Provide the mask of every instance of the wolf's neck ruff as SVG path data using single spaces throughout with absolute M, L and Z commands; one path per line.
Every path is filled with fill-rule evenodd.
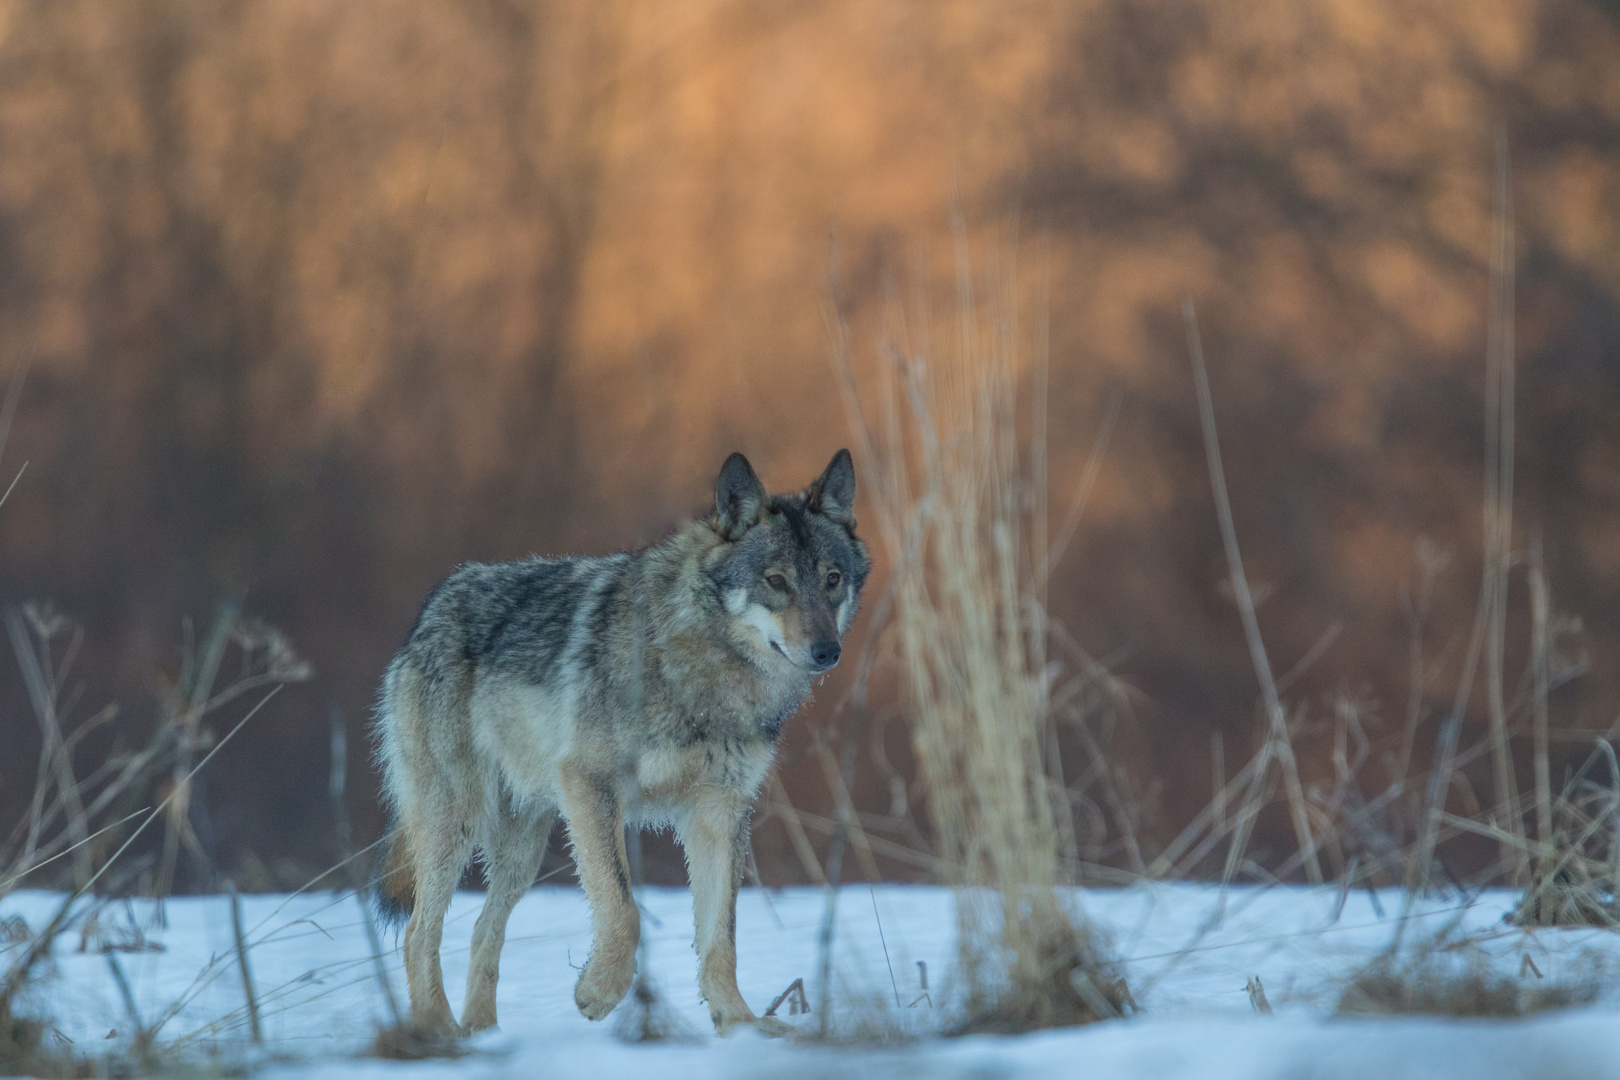
M 692 523 L 642 555 L 639 570 L 646 584 L 647 606 L 642 677 L 650 682 L 641 692 L 650 730 L 686 742 L 711 738 L 760 738 L 775 742 L 784 723 L 810 694 L 813 674 L 770 646 L 767 636 L 774 613 L 747 600 L 745 590 L 731 589 L 731 597 L 744 593 L 742 605 L 728 604 L 727 594 L 702 568 L 725 544 L 703 523 Z

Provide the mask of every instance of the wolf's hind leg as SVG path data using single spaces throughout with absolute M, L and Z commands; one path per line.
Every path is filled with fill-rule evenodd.
M 725 792 L 702 797 L 678 822 L 677 833 L 685 851 L 693 898 L 696 932 L 695 947 L 699 957 L 699 991 L 708 1004 L 716 1030 L 723 1034 L 741 1024 L 761 1024 L 742 997 L 736 981 L 736 902 L 745 864 L 749 835 L 748 805 Z M 774 1024 L 763 1025 L 776 1034 Z
M 581 882 L 590 905 L 593 934 L 592 952 L 576 984 L 575 1003 L 589 1020 L 603 1020 L 623 998 L 634 978 L 636 949 L 639 942 L 639 914 L 632 897 L 624 837 L 624 813 L 617 787 L 611 778 L 596 776 L 565 765 L 561 772 L 564 813 Z
M 405 931 L 404 954 L 413 1025 L 431 1034 L 459 1034 L 444 989 L 439 953 L 445 915 L 471 851 L 470 829 L 464 817 L 450 813 L 417 815 L 424 819 L 411 823 L 410 842 L 416 876 L 415 906 Z
M 502 807 L 486 821 L 486 834 L 482 841 L 487 883 L 484 905 L 473 931 L 466 997 L 461 1024 L 470 1033 L 497 1025 L 496 996 L 500 959 L 508 920 L 514 907 L 534 883 L 557 815 L 554 809 L 538 815 L 514 813 L 504 798 Z

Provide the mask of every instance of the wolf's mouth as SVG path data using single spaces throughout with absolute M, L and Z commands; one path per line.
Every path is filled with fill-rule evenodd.
M 774 650 L 791 664 L 796 667 L 813 673 L 817 673 L 823 669 L 811 668 L 807 668 L 802 664 L 792 659 L 774 640 L 769 643 Z
M 809 672 L 813 675 L 819 675 L 823 672 L 828 672 L 833 669 L 833 665 L 829 664 L 824 667 L 807 667 L 787 654 L 781 646 L 771 641 L 771 648 L 776 649 L 776 654 L 783 659 L 804 672 Z

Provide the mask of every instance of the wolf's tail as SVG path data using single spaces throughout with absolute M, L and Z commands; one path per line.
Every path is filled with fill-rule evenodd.
M 405 836 L 391 816 L 381 845 L 378 862 L 378 871 L 373 888 L 373 902 L 380 921 L 386 926 L 396 928 L 408 919 L 414 907 L 415 891 L 415 878 L 413 866 Z

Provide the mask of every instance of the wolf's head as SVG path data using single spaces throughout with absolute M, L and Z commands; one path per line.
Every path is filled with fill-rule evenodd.
M 870 565 L 866 544 L 856 537 L 853 511 L 855 475 L 849 450 L 839 450 L 820 477 L 798 494 L 768 496 L 745 456 L 736 452 L 727 459 L 717 479 L 715 508 L 707 522 L 722 541 L 710 555 L 705 566 L 731 619 L 733 636 L 769 663 L 786 663 L 812 674 L 829 670 L 839 661 L 842 638 L 854 617 Z

